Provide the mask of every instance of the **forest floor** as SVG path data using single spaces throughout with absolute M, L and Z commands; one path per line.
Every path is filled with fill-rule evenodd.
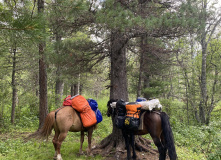
M 150 148 L 148 152 L 141 152 L 137 150 L 136 151 L 137 156 L 137 160 L 159 160 L 159 155 L 158 151 L 150 146 L 147 148 Z M 104 160 L 116 160 L 115 153 L 115 151 L 110 152 L 109 154 L 102 156 L 106 159 Z M 120 156 L 120 160 L 126 160 L 127 158 L 127 153 L 126 148 L 123 153 Z M 101 153 L 102 153 L 103 150 L 101 149 L 97 149 L 94 151 L 93 152 L 94 155 Z M 167 156 L 166 160 L 169 160 L 169 157 Z M 132 152 L 131 155 L 132 157 Z
M 136 151 L 137 156 L 137 160 L 159 160 L 159 155 L 158 153 L 142 152 Z M 111 153 L 108 155 L 102 156 L 106 159 L 104 160 L 116 160 L 114 151 L 113 153 Z M 120 160 L 125 160 L 127 159 L 127 155 L 126 150 L 125 151 L 121 156 Z M 166 159 L 167 160 L 169 160 L 168 156 Z M 153 150 L 154 152 L 154 149 Z
M 136 151 L 137 156 L 137 160 L 158 160 L 159 158 L 159 156 L 158 151 L 150 146 L 149 145 L 150 150 L 147 152 L 142 152 Z M 8 139 L 13 139 L 22 138 L 25 142 L 26 140 L 26 139 L 30 133 L 31 132 L 13 132 L 12 134 L 8 133 L 0 133 L 0 141 L 6 141 Z M 115 153 L 114 149 L 113 151 L 108 154 L 101 156 L 106 160 L 116 160 Z M 121 154 L 119 159 L 122 160 L 126 160 L 127 158 L 127 152 L 125 149 L 124 152 Z M 95 149 L 97 150 L 93 150 L 92 152 L 94 156 L 96 155 L 100 155 L 103 151 L 100 149 Z M 49 139 L 52 139 L 52 137 L 51 135 Z M 169 160 L 168 156 L 166 159 L 167 160 Z M 97 144 L 93 144 L 93 141 L 92 146 Z M 89 159 L 91 159 L 90 157 Z

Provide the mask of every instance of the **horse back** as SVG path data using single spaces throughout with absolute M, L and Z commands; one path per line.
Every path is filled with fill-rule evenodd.
M 67 132 L 69 131 L 74 132 L 78 132 L 83 130 L 83 125 L 81 121 L 80 117 L 76 110 L 69 106 L 65 106 L 65 107 L 61 109 L 57 112 L 56 119 L 55 129 L 57 129 L 61 132 Z
M 139 130 L 135 133 L 138 135 L 144 135 L 149 133 L 150 135 L 159 136 L 160 136 L 162 132 L 161 121 L 160 112 L 155 112 L 147 111 L 142 114 L 144 114 L 143 123 L 143 130 Z

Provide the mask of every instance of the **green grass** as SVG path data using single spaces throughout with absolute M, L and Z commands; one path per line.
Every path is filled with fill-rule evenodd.
M 0 140 L 0 160 L 13 160 L 11 159 L 18 160 L 45 160 L 52 159 L 55 152 L 53 147 L 52 140 L 54 133 L 50 136 L 48 141 L 43 141 L 32 139 L 26 142 L 25 143 L 24 138 L 35 131 L 33 127 L 27 134 L 28 128 L 10 126 L 10 130 L 8 133 L 5 129 L 2 133 Z M 65 140 L 62 144 L 61 150 L 62 158 L 67 160 L 70 159 L 88 160 L 92 159 L 97 160 L 103 159 L 101 155 L 97 155 L 92 157 L 86 155 L 86 151 L 88 143 L 87 142 L 87 135 L 85 137 L 83 145 L 83 149 L 84 155 L 79 155 L 80 141 L 80 132 L 72 133 L 74 132 L 69 132 Z M 111 125 L 109 117 L 103 116 L 103 120 L 102 123 L 98 124 L 98 128 L 94 131 L 92 139 L 92 146 L 100 142 L 100 141 L 111 133 Z

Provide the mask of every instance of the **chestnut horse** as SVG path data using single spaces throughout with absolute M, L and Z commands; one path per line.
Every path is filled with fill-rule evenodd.
M 124 137 L 127 151 L 127 160 L 131 159 L 131 156 L 130 149 L 129 145 L 131 145 L 133 150 L 133 159 L 136 159 L 135 144 L 134 140 L 135 140 L 134 136 L 137 135 L 144 135 L 149 133 L 158 149 L 159 153 L 159 160 L 165 160 L 167 151 L 168 149 L 169 158 L 172 160 L 176 160 L 177 158 L 176 150 L 175 148 L 172 130 L 171 129 L 168 115 L 164 112 L 156 111 L 148 111 L 144 112 L 141 110 L 142 111 L 144 115 L 143 122 L 143 130 L 133 131 L 128 129 L 124 127 L 122 130 L 122 133 Z M 116 116 L 118 112 L 115 107 L 115 109 L 111 108 L 111 103 L 113 102 L 117 102 L 117 100 L 116 100 L 110 99 L 112 100 L 109 100 L 107 105 L 108 107 L 107 116 L 111 116 L 109 115 Z
M 76 111 L 70 106 L 62 106 L 56 110 L 49 113 L 46 118 L 43 127 L 40 129 L 39 134 L 40 137 L 44 137 L 49 138 L 47 137 L 51 134 L 53 127 L 55 132 L 55 133 L 54 137 L 52 141 L 55 149 L 55 152 L 54 159 L 61 160 L 62 160 L 61 154 L 60 151 L 61 145 L 65 138 L 66 138 L 68 131 L 73 132 L 81 132 L 81 138 L 80 142 L 81 142 L 79 153 L 82 154 L 82 147 L 84 140 L 84 132 L 88 132 L 88 148 L 87 153 L 90 154 L 91 152 L 91 140 L 93 131 L 96 127 L 96 124 L 93 126 L 86 128 L 84 128 L 79 115 L 77 111 Z

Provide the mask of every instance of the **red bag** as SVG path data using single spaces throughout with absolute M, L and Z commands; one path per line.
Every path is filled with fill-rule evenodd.
M 70 98 L 71 98 L 71 95 L 69 95 L 64 99 L 63 104 L 63 106 L 72 106 L 72 102 Z

